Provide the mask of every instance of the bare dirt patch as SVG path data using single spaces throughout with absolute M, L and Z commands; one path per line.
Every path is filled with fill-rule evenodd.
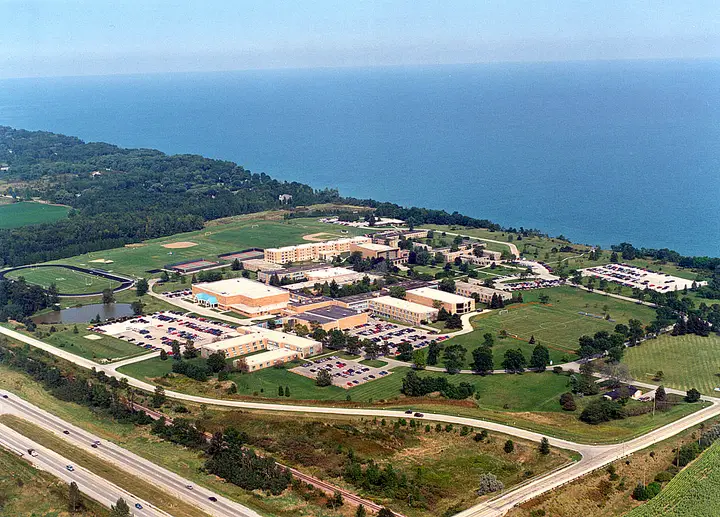
M 131 244 L 127 244 L 123 247 L 130 248 L 140 248 L 145 246 L 145 244 L 143 243 L 135 243 Z
M 179 241 L 179 242 L 164 244 L 161 246 L 168 249 L 181 249 L 193 247 L 198 245 L 199 244 L 193 242 L 187 241 Z
M 339 236 L 336 234 L 324 232 L 319 233 L 303 235 L 303 240 L 315 242 L 330 240 Z

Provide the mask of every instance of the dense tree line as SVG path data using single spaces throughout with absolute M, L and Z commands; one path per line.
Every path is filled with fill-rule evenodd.
M 4 322 L 10 319 L 21 321 L 25 321 L 29 316 L 58 302 L 58 296 L 57 289 L 53 286 L 46 290 L 39 286 L 27 284 L 21 276 L 17 281 L 11 281 L 0 277 L 0 321 Z
M 418 397 L 427 395 L 431 393 L 438 392 L 447 398 L 461 400 L 473 395 L 475 391 L 475 387 L 472 383 L 462 382 L 456 385 L 449 382 L 446 377 L 436 376 L 425 376 L 421 378 L 416 372 L 411 370 L 407 373 L 403 379 L 401 392 L 407 396 Z

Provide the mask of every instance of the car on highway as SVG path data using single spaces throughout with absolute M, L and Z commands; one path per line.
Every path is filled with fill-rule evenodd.
M 96 443 L 92 443 L 91 446 L 93 448 L 98 448 L 98 444 Z
M 31 456 L 36 457 L 38 456 L 38 452 L 33 449 L 28 449 L 28 452 Z
M 411 410 L 407 410 L 406 409 L 405 414 L 411 414 L 414 412 Z
M 187 486 L 186 484 L 186 489 L 191 490 L 193 489 L 193 485 L 189 484 Z
M 8 395 L 7 394 L 3 394 L 2 397 L 6 399 L 8 398 Z
M 214 496 L 210 496 L 208 499 L 213 502 L 217 502 L 217 498 Z
M 422 413 L 416 412 L 415 414 L 414 412 L 414 417 L 416 417 L 420 418 L 424 417 L 424 414 Z
M 71 433 L 67 430 L 63 430 L 63 434 L 69 435 Z
M 74 469 L 73 465 L 67 465 L 66 468 L 69 471 L 74 471 Z
M 136 509 L 141 509 L 144 507 L 139 503 L 135 503 L 135 505 L 134 505 Z

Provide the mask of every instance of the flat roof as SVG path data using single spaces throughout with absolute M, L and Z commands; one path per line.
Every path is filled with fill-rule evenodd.
M 298 336 L 275 330 L 263 328 L 259 328 L 257 329 L 269 339 L 276 343 L 283 343 L 290 344 L 302 348 L 308 348 L 321 343 L 320 342 L 307 338 Z
M 291 251 L 289 250 L 311 248 L 316 246 L 342 244 L 353 242 L 363 242 L 371 240 L 369 237 L 361 236 L 356 236 L 358 237 L 334 239 L 336 240 L 321 241 L 310 243 L 306 243 L 274 248 L 267 248 L 266 251 L 274 252 Z
M 466 303 L 473 300 L 470 298 L 428 287 L 421 287 L 423 288 L 414 289 L 406 292 L 409 293 L 414 294 L 442 302 L 455 304 L 460 303 Z
M 263 341 L 263 335 L 258 332 L 251 333 L 226 339 L 203 345 L 201 348 L 208 350 L 217 351 L 227 350 L 229 348 L 254 342 L 255 341 Z
M 247 356 L 244 356 L 245 361 L 248 366 L 250 366 L 280 359 L 288 359 L 292 357 L 297 356 L 298 352 L 292 350 L 282 349 L 269 350 L 265 352 Z
M 301 314 L 313 316 L 318 316 L 336 320 L 357 315 L 358 313 L 354 310 L 335 305 L 327 306 L 309 310 Z
M 388 296 L 384 296 L 370 300 L 370 304 L 377 303 L 394 307 L 411 312 L 415 313 L 428 314 L 438 312 L 438 310 L 421 304 Z
M 470 289 L 475 292 L 482 293 L 480 292 L 489 293 L 495 293 L 508 294 L 508 291 L 503 291 L 498 289 L 485 286 L 477 283 L 465 282 L 460 281 L 455 283 L 456 288 L 461 288 Z
M 397 248 L 381 244 L 374 243 L 366 243 L 356 244 L 358 247 L 370 250 L 377 251 L 388 251 L 397 249 Z
M 241 295 L 255 299 L 287 293 L 287 291 L 276 287 L 252 280 L 240 277 L 240 278 L 227 279 L 215 282 L 204 283 L 200 283 L 193 285 L 211 292 L 217 295 L 228 296 Z
M 314 270 L 309 270 L 306 275 L 310 279 L 318 279 L 331 278 L 348 275 L 357 275 L 361 274 L 351 269 L 340 267 L 325 267 L 325 268 Z

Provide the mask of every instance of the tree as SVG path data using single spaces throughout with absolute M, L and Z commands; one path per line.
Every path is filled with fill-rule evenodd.
M 445 326 L 446 329 L 461 329 L 463 326 L 461 317 L 457 314 L 452 314 L 447 320 Z
M 472 355 L 473 359 L 472 368 L 476 373 L 483 375 L 490 373 L 494 370 L 493 354 L 491 348 L 487 346 L 482 346 L 473 350 Z
M 168 359 L 168 355 L 166 351 L 167 350 L 162 349 L 160 352 L 160 358 L 163 362 L 164 361 Z
M 132 309 L 134 315 L 143 315 L 144 305 L 140 300 L 134 300 L 131 304 L 131 311 Z
M 540 444 L 538 450 L 542 455 L 546 455 L 550 454 L 551 451 L 549 442 L 548 438 L 544 437 L 540 440 Z
M 111 505 L 111 509 L 110 516 L 113 517 L 130 517 L 130 508 L 123 498 L 117 500 L 116 505 Z
M 407 362 L 412 360 L 412 355 L 413 349 L 412 345 L 408 342 L 402 342 L 397 346 L 398 356 L 397 356 L 398 360 Z
M 459 373 L 464 365 L 467 349 L 461 345 L 455 344 L 446 347 L 443 353 L 443 359 L 447 373 L 454 374 Z
M 192 340 L 186 340 L 185 346 L 183 354 L 183 358 L 187 360 L 188 359 L 192 359 L 197 357 L 199 353 L 197 349 L 196 349 Z
M 149 288 L 149 284 L 147 280 L 145 278 L 141 278 L 141 279 L 137 281 L 136 288 L 136 296 L 141 297 L 148 293 Z
M 279 397 L 283 397 L 284 395 L 284 390 L 282 386 L 278 386 L 278 395 Z
M 519 373 L 523 372 L 527 362 L 525 357 L 520 349 L 510 349 L 505 352 L 503 361 L 501 365 L 505 370 L 511 373 Z
M 567 392 L 562 394 L 560 398 L 560 404 L 563 410 L 568 411 L 575 411 L 577 407 L 572 392 Z
M 325 369 L 320 369 L 316 377 L 316 385 L 320 387 L 324 387 L 332 385 L 332 378 L 329 372 Z
M 74 513 L 78 511 L 81 507 L 82 501 L 80 492 L 77 483 L 74 481 L 72 481 L 69 486 L 68 501 L 68 510 L 70 513 Z
M 450 278 L 445 278 L 440 281 L 438 288 L 439 290 L 451 293 L 454 293 L 456 288 L 454 280 Z
M 418 349 L 413 354 L 413 368 L 422 370 L 426 368 L 427 362 L 427 351 L 423 349 Z
M 355 517 L 366 517 L 367 515 L 365 508 L 361 503 L 357 508 L 356 512 L 355 513 Z
M 494 474 L 490 473 L 482 473 L 479 479 L 479 486 L 476 491 L 477 495 L 481 496 L 486 494 L 495 492 L 500 491 L 504 489 L 504 484 L 500 481 L 497 478 Z
M 662 381 L 664 377 L 664 373 L 662 370 L 658 370 L 655 374 L 653 378 L 654 381 Z
M 504 447 L 504 452 L 509 454 L 513 452 L 515 447 L 514 446 L 514 442 L 510 439 L 509 439 L 505 442 Z
M 226 367 L 226 356 L 224 351 L 220 350 L 208 355 L 206 363 L 212 372 L 217 373 L 225 369 Z
M 483 334 L 483 338 L 484 340 L 483 345 L 490 348 L 494 345 L 494 338 L 492 334 L 488 332 Z
M 390 286 L 389 289 L 389 294 L 391 297 L 401 299 L 405 299 L 406 293 L 406 289 L 400 286 Z
M 339 491 L 335 491 L 332 497 L 328 499 L 327 506 L 332 509 L 336 509 L 344 505 L 344 501 L 342 495 Z
M 580 420 L 587 423 L 595 425 L 604 422 L 625 418 L 627 414 L 623 406 L 617 402 L 604 399 L 599 399 L 591 402 L 584 408 L 580 416 Z
M 550 296 L 545 293 L 541 293 L 538 298 L 541 303 L 544 304 L 548 304 L 550 300 Z
M 171 350 L 173 355 L 173 359 L 176 360 L 180 360 L 182 359 L 181 354 L 181 349 L 180 344 L 178 341 L 174 340 L 171 343 Z
M 290 397 L 290 390 L 288 386 L 285 386 L 284 392 L 284 396 L 286 397 Z
M 152 398 L 151 402 L 154 408 L 159 408 L 166 402 L 166 397 L 163 386 L 158 385 L 155 389 Z
M 236 258 L 232 261 L 231 266 L 231 270 L 236 271 L 240 270 L 242 269 L 242 265 L 238 259 Z
M 685 398 L 686 402 L 691 403 L 697 402 L 699 401 L 701 397 L 701 393 L 696 389 L 695 388 L 691 388 L 691 389 L 687 391 Z
M 108 288 L 109 289 L 104 289 L 102 292 L 102 303 L 105 304 L 111 304 L 115 302 L 115 298 L 114 295 L 113 290 Z
M 631 346 L 635 346 L 638 342 L 645 334 L 642 324 L 642 322 L 636 319 L 630 319 L 628 327 L 628 336 Z
M 436 342 L 435 340 L 431 340 L 428 349 L 428 354 L 427 365 L 437 365 L 438 359 L 440 352 L 445 346 L 440 343 Z
M 395 514 L 390 510 L 384 507 L 382 508 L 381 508 L 377 515 L 377 517 L 395 517 Z
M 550 362 L 549 349 L 543 345 L 537 344 L 534 349 L 530 361 L 530 367 L 537 369 L 539 371 L 545 371 L 546 367 Z
M 446 321 L 450 318 L 450 314 L 444 307 L 440 307 L 438 313 L 437 317 L 437 321 Z
M 628 383 L 632 381 L 632 376 L 626 363 L 604 362 L 601 366 L 600 370 L 602 374 L 608 378 L 612 387 L 619 387 L 620 385 Z

